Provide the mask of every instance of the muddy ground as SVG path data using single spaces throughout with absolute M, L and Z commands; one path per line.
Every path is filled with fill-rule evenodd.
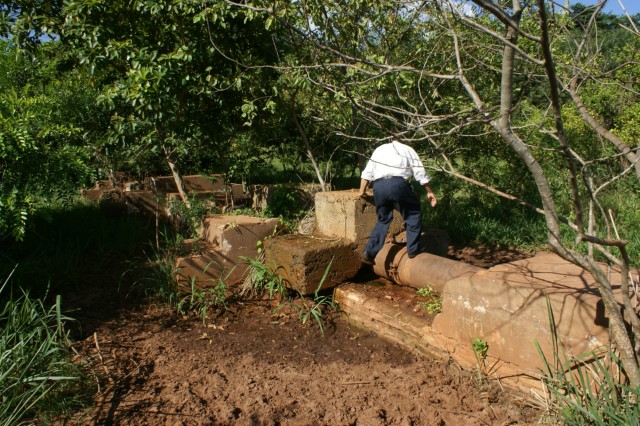
M 99 389 L 94 406 L 59 424 L 84 425 L 465 425 L 537 425 L 543 412 L 530 397 L 500 387 L 499 383 L 487 379 L 480 381 L 474 372 L 464 371 L 456 365 L 428 358 L 381 339 L 371 333 L 348 324 L 339 314 L 326 312 L 323 333 L 313 319 L 302 325 L 294 308 L 284 308 L 274 312 L 273 305 L 267 301 L 230 302 L 227 310 L 203 323 L 199 317 L 179 315 L 167 306 L 147 299 L 134 299 L 124 291 L 115 292 L 112 281 L 103 276 L 85 290 L 67 297 L 68 302 L 80 308 L 74 315 L 83 327 L 77 337 L 78 359 L 86 362 L 96 374 L 95 382 Z M 466 249 L 451 251 L 452 257 L 484 266 L 523 257 L 517 252 Z

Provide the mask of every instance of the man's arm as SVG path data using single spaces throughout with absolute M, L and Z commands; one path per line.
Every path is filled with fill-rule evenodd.
M 437 203 L 437 200 L 430 184 L 426 182 L 423 186 L 425 189 L 427 193 L 427 198 L 431 206 L 431 207 L 435 207 Z
M 359 193 L 359 197 L 360 195 L 361 197 L 366 195 L 366 190 L 369 183 L 369 181 L 361 178 Z

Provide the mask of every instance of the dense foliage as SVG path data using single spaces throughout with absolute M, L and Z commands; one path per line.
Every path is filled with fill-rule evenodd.
M 174 173 L 223 173 L 230 180 L 252 183 L 311 181 L 355 188 L 362 163 L 376 144 L 393 136 L 411 142 L 425 159 L 439 197 L 439 208 L 424 215 L 429 226 L 446 228 L 454 240 L 532 248 L 547 245 L 589 270 L 590 260 L 640 266 L 640 166 L 638 146 L 640 135 L 640 16 L 617 16 L 577 3 L 565 9 L 546 1 L 529 2 L 476 0 L 463 9 L 458 1 L 443 0 L 418 4 L 396 1 L 263 1 L 245 2 L 173 0 L 6 1 L 0 8 L 0 243 L 13 245 L 36 233 L 34 217 L 53 202 L 65 202 L 98 179 L 115 179 L 118 171 L 137 177 Z

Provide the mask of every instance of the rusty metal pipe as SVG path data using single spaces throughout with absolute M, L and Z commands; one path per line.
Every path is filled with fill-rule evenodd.
M 379 276 L 390 280 L 398 284 L 415 288 L 423 288 L 428 286 L 441 293 L 446 283 L 454 278 L 473 275 L 483 269 L 479 267 L 427 253 L 421 253 L 412 259 L 408 258 L 405 245 L 393 244 L 384 244 L 382 250 L 376 255 L 373 271 Z

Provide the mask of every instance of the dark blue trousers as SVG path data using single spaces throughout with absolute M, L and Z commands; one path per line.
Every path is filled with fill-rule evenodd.
M 364 249 L 374 258 L 382 248 L 392 219 L 394 209 L 399 211 L 406 225 L 407 243 L 407 252 L 410 254 L 419 252 L 419 244 L 422 218 L 419 197 L 413 190 L 410 184 L 404 179 L 400 177 L 376 180 L 373 184 L 374 200 L 377 212 L 377 222 Z

